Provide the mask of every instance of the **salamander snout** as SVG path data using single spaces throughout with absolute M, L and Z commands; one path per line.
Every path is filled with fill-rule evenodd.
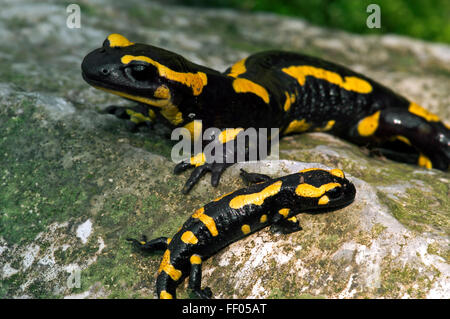
M 295 184 L 295 195 L 298 196 L 300 203 L 303 207 L 308 206 L 312 209 L 317 209 L 338 208 L 343 207 L 353 202 L 356 194 L 356 188 L 345 176 L 343 171 L 339 169 L 326 170 L 319 168 L 308 168 L 299 172 L 300 183 Z

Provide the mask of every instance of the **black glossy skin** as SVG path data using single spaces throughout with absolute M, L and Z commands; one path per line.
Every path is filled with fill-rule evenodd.
M 141 103 L 134 110 L 145 115 L 151 108 L 156 114 L 157 118 L 172 126 L 183 126 L 195 119 L 202 120 L 203 128 L 216 127 L 221 129 L 243 127 L 266 128 L 279 127 L 282 136 L 293 133 L 285 130 L 293 120 L 305 121 L 309 126 L 299 132 L 326 131 L 356 144 L 367 146 L 390 158 L 401 161 L 446 170 L 450 163 L 450 130 L 435 116 L 431 118 L 410 112 L 411 102 L 378 83 L 345 67 L 313 57 L 291 52 L 269 51 L 253 54 L 244 61 L 245 71 L 231 77 L 231 68 L 222 73 L 190 62 L 178 54 L 145 44 L 135 44 L 123 47 L 111 47 L 107 38 L 103 47 L 88 54 L 82 64 L 83 78 L 92 85 L 113 90 L 135 96 L 153 98 L 157 103 L 159 99 L 154 97 L 155 90 L 163 84 L 171 92 L 168 101 L 181 112 L 183 120 L 175 125 L 161 115 L 162 107 L 156 107 L 151 103 Z M 293 66 L 308 66 L 334 73 L 343 78 L 352 77 L 369 83 L 372 89 L 369 93 L 360 93 L 336 84 L 328 78 L 322 78 L 309 74 L 302 85 L 292 76 L 281 70 Z M 123 64 L 120 58 L 126 55 L 145 56 L 172 70 L 182 73 L 205 73 L 207 81 L 200 95 L 194 95 L 190 87 L 161 75 L 154 65 L 142 61 Z M 183 191 L 187 192 L 208 170 L 212 173 L 212 185 L 217 185 L 220 175 L 229 164 L 205 164 L 195 168 Z M 232 85 L 236 78 L 246 79 L 263 88 L 270 99 L 269 103 L 253 92 L 237 92 Z M 358 124 L 380 110 L 375 132 L 363 137 L 358 131 Z M 113 107 L 108 111 L 124 118 L 129 117 L 121 108 Z M 178 173 L 193 167 L 188 161 L 180 164 L 174 170 Z M 287 112 L 283 108 L 286 102 L 286 94 L 296 98 Z M 326 127 L 333 120 L 333 127 Z M 420 161 L 421 156 L 426 163 Z
M 295 215 L 306 211 L 310 213 L 331 211 L 348 205 L 354 200 L 356 192 L 354 185 L 344 177 L 344 173 L 340 170 L 307 169 L 291 175 L 273 179 L 265 175 L 250 173 L 242 171 L 241 175 L 246 181 L 258 183 L 218 198 L 201 208 L 189 218 L 171 240 L 165 237 L 155 239 L 147 242 L 145 238 L 141 241 L 130 239 L 141 249 L 146 251 L 165 250 L 164 256 L 171 256 L 161 263 L 155 289 L 159 298 L 176 298 L 176 287 L 189 275 L 189 286 L 195 295 L 202 298 L 210 298 L 212 294 L 209 288 L 201 289 L 201 264 L 191 264 L 191 256 L 198 256 L 202 262 L 223 248 L 240 239 L 271 225 L 275 226 L 277 230 L 283 233 L 291 233 L 301 229 Z M 265 189 L 274 187 L 278 188 L 260 202 L 253 199 L 245 205 L 237 208 L 232 206 L 232 201 L 240 196 L 259 193 Z M 315 196 L 302 196 L 296 191 L 298 187 L 306 187 L 310 185 L 317 188 L 329 186 L 326 191 L 321 192 Z M 199 216 L 199 212 L 211 218 L 216 229 L 215 235 Z M 195 235 L 198 241 L 194 243 L 183 242 L 183 234 L 189 231 Z M 170 269 L 181 271 L 176 281 L 170 275 L 170 271 L 163 270 L 170 264 Z M 249 232 L 243 233 L 243 225 L 249 225 Z M 321 202 L 323 196 L 327 196 L 328 202 Z

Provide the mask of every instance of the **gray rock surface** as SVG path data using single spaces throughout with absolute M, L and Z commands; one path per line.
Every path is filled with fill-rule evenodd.
M 161 135 L 151 131 L 129 132 L 122 121 L 98 112 L 108 105 L 128 102 L 89 87 L 80 76 L 80 64 L 84 55 L 101 44 L 108 34 L 118 32 L 137 42 L 150 43 L 179 53 L 191 60 L 221 70 L 252 52 L 276 48 L 303 52 L 344 64 L 379 81 L 436 113 L 450 124 L 450 47 L 397 36 L 361 36 L 313 26 L 302 20 L 267 14 L 247 14 L 226 10 L 211 10 L 168 7 L 145 1 L 112 2 L 100 0 L 81 3 L 81 29 L 69 29 L 66 25 L 66 7 L 59 1 L 3 0 L 0 15 L 0 228 L 0 298 L 125 298 L 153 298 L 155 277 L 161 257 L 157 255 L 143 256 L 132 249 L 125 239 L 146 234 L 150 237 L 171 236 L 194 210 L 222 194 L 243 186 L 238 176 L 239 168 L 276 176 L 313 166 L 342 168 L 358 188 L 355 203 L 343 210 L 321 215 L 303 214 L 299 216 L 303 231 L 284 236 L 264 230 L 232 245 L 205 262 L 203 284 L 211 287 L 215 296 L 223 298 L 450 298 L 449 233 L 449 174 L 367 156 L 362 149 L 324 133 L 305 134 L 284 139 L 280 145 L 281 160 L 237 165 L 227 170 L 219 187 L 213 189 L 205 177 L 187 197 L 179 192 L 188 175 L 174 176 L 170 155 L 171 143 Z M 188 297 L 186 284 L 177 289 L 179 297 Z

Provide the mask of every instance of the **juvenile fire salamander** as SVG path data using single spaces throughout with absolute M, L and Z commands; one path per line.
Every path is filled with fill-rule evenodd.
M 238 135 L 246 128 L 279 128 L 281 136 L 297 133 L 319 131 L 330 133 L 359 145 L 366 146 L 389 158 L 426 167 L 448 170 L 450 162 L 450 131 L 437 116 L 369 78 L 337 64 L 297 53 L 278 51 L 267 51 L 254 54 L 238 62 L 222 73 L 191 62 L 179 55 L 154 46 L 132 42 L 118 34 L 110 34 L 104 42 L 102 47 L 89 53 L 82 62 L 82 75 L 87 82 L 95 87 L 139 103 L 135 108 L 129 108 L 112 106 L 107 111 L 138 125 L 162 121 L 173 127 L 186 127 L 194 138 L 201 136 L 196 131 L 212 127 L 221 128 L 220 138 L 225 148 L 227 143 L 234 143 Z M 225 161 L 209 161 L 203 153 L 194 154 L 191 159 L 180 163 L 175 168 L 175 174 L 190 168 L 195 168 L 182 191 L 187 192 L 208 171 L 212 173 L 212 185 L 216 187 L 223 172 L 235 155 L 224 152 Z
M 354 185 L 345 178 L 343 171 L 339 169 L 325 170 L 317 168 L 311 168 L 289 175 L 273 179 L 266 175 L 245 172 L 241 169 L 241 177 L 246 181 L 254 185 L 223 195 L 195 211 L 172 238 L 162 237 L 149 241 L 143 236 L 143 240 L 127 239 L 145 251 L 152 252 L 158 250 L 164 251 L 156 282 L 156 293 L 159 298 L 176 298 L 176 287 L 189 275 L 189 287 L 195 295 L 201 298 L 212 298 L 211 288 L 201 288 L 201 270 L 202 262 L 228 245 L 270 225 L 275 226 L 275 230 L 287 234 L 301 229 L 295 215 L 305 211 L 312 212 L 321 212 L 333 210 L 349 205 L 354 199 L 356 191 Z

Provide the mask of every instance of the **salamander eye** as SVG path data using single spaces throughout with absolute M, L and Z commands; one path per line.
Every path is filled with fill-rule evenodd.
M 144 81 L 150 81 L 154 80 L 157 75 L 157 72 L 155 67 L 149 65 L 138 63 L 135 64 L 131 63 L 125 69 L 125 73 L 131 78 L 137 81 L 143 82 Z
M 340 187 L 335 187 L 327 192 L 327 196 L 331 199 L 335 199 L 339 198 L 342 194 L 342 188 Z
M 132 71 L 135 72 L 140 73 L 146 69 L 145 66 L 141 65 L 134 65 L 136 66 L 132 66 Z

